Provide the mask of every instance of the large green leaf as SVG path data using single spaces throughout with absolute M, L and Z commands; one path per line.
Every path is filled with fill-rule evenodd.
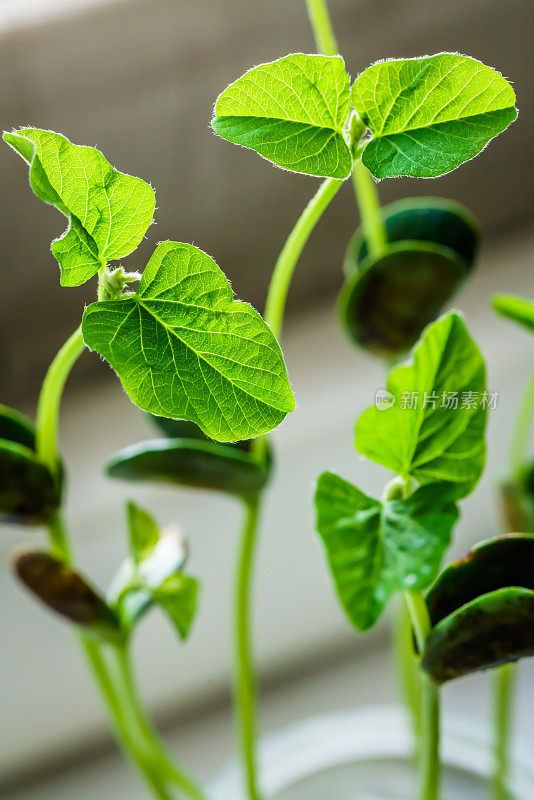
M 2 136 L 5 140 L 30 166 L 30 184 L 35 194 L 41 199 L 53 205 L 69 218 L 69 226 L 65 234 L 52 244 L 52 251 L 61 266 L 61 285 L 66 286 L 77 286 L 89 279 L 108 261 L 126 256 L 138 246 L 153 219 L 156 195 L 150 185 L 140 179 L 115 170 L 96 148 L 74 145 L 66 137 L 50 131 L 24 128 Z
M 82 627 L 94 636 L 116 643 L 122 641 L 123 635 L 118 618 L 102 597 L 89 585 L 87 581 L 72 568 L 45 552 L 31 550 L 20 553 L 14 558 L 13 564 L 16 574 L 29 590 L 51 609 L 71 622 Z
M 479 544 L 463 559 L 449 565 L 440 575 L 428 593 L 426 599 L 432 625 L 436 624 L 449 615 L 481 595 L 512 586 L 534 590 L 534 536 L 523 534 L 512 535 L 508 534 L 485 541 Z
M 363 151 L 362 161 L 378 179 L 404 175 L 415 177 L 434 177 L 447 173 L 478 154 L 490 140 L 506 129 L 516 118 L 515 95 L 511 85 L 500 73 L 472 58 L 454 53 L 441 53 L 436 55 L 419 58 L 378 62 L 366 70 L 355 81 L 352 91 L 353 103 L 361 119 L 370 129 L 373 137 Z
M 403 590 L 421 590 L 431 583 L 437 572 L 444 552 L 449 544 L 452 528 L 458 517 L 458 510 L 451 496 L 451 487 L 444 484 L 422 487 L 405 500 L 392 500 L 382 503 L 364 494 L 351 484 L 333 473 L 325 472 L 318 479 L 315 497 L 317 516 L 317 529 L 325 545 L 329 563 L 340 600 L 351 622 L 360 630 L 366 630 L 375 623 L 389 599 L 395 592 Z
M 426 641 L 421 665 L 435 681 L 442 683 L 477 671 L 495 667 L 526 657 L 534 655 L 534 591 L 516 587 L 509 587 L 482 595 L 445 618 L 432 629 Z
M 169 484 L 216 490 L 239 496 L 244 496 L 260 491 L 267 483 L 270 473 L 270 463 L 260 460 L 236 447 L 216 442 L 180 438 L 151 440 L 130 446 L 115 454 L 106 464 L 106 471 L 110 477 L 133 481 L 152 481 Z
M 507 295 L 498 295 L 493 298 L 493 305 L 496 311 L 503 316 L 516 322 L 522 325 L 531 331 L 534 331 L 534 301 L 517 296 Z
M 412 360 L 390 372 L 386 385 L 394 400 L 387 409 L 373 407 L 366 410 L 357 422 L 355 444 L 361 454 L 396 472 L 404 478 L 412 476 L 422 484 L 443 481 L 456 483 L 459 496 L 467 494 L 474 488 L 484 467 L 485 455 L 484 435 L 488 400 L 485 383 L 485 362 L 458 312 L 449 312 L 428 327 L 414 351 Z
M 352 168 L 352 155 L 346 140 L 346 130 L 350 109 L 350 86 L 343 59 L 339 56 L 293 54 L 250 70 L 224 90 L 217 99 L 212 127 L 218 135 L 234 143 L 253 149 L 266 159 L 285 169 L 306 174 L 344 179 L 350 175 Z
M 0 440 L 0 520 L 22 524 L 44 524 L 58 508 L 61 498 L 60 479 L 56 480 L 47 467 L 38 460 L 34 451 L 16 441 Z
M 280 348 L 273 334 L 259 314 L 247 304 L 233 300 L 232 290 L 222 271 L 208 255 L 191 245 L 164 241 L 157 247 L 144 272 L 137 292 L 111 301 L 93 303 L 84 311 L 82 329 L 86 344 L 106 358 L 118 374 L 126 391 L 134 403 L 144 410 L 162 416 L 187 419 L 196 423 L 211 439 L 233 441 L 257 436 L 273 429 L 294 409 L 294 401 Z

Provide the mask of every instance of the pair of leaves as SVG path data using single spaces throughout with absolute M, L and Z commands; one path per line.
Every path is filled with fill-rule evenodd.
M 390 371 L 386 385 L 392 401 L 388 409 L 368 408 L 359 419 L 356 426 L 355 446 L 361 454 L 394 471 L 405 479 L 412 477 L 422 484 L 445 481 L 456 485 L 457 497 L 468 495 L 479 480 L 485 461 L 485 445 L 484 436 L 488 398 L 485 383 L 485 366 L 484 361 L 459 312 L 449 312 L 428 327 L 413 352 L 413 360 Z
M 192 245 L 167 241 L 159 244 L 144 271 L 137 292 L 125 294 L 114 300 L 96 302 L 85 309 L 82 322 L 82 331 L 86 344 L 105 358 L 117 372 L 126 391 L 135 404 L 145 411 L 162 416 L 187 419 L 197 424 L 207 435 L 216 440 L 235 441 L 264 434 L 277 426 L 295 406 L 280 348 L 273 334 L 259 314 L 246 303 L 235 301 L 228 281 L 213 259 Z
M 30 186 L 41 200 L 53 205 L 67 217 L 69 224 L 67 231 L 52 243 L 52 252 L 61 266 L 61 286 L 78 286 L 93 276 L 109 261 L 127 256 L 138 246 L 152 221 L 155 208 L 155 195 L 151 186 L 142 180 L 115 170 L 98 149 L 75 145 L 62 135 L 49 131 L 30 128 L 24 128 L 4 135 L 4 139 L 29 165 Z
M 53 475 L 48 468 L 38 460 L 35 450 L 35 430 L 31 420 L 13 409 L 0 405 L 0 520 L 24 524 L 40 524 L 46 522 L 59 506 L 61 497 L 61 477 Z
M 110 477 L 134 481 L 151 481 L 219 491 L 242 497 L 259 492 L 266 484 L 271 474 L 271 459 L 259 459 L 250 452 L 250 441 L 233 444 L 224 444 L 212 441 L 203 435 L 199 428 L 188 422 L 155 418 L 169 438 L 150 440 L 128 447 L 113 456 L 106 464 L 106 471 Z
M 534 301 L 521 297 L 509 295 L 498 295 L 493 298 L 493 305 L 496 311 L 504 317 L 516 322 L 531 331 L 534 331 Z
M 376 622 L 388 601 L 395 592 L 406 590 L 422 590 L 433 581 L 437 573 L 444 553 L 450 542 L 451 532 L 458 516 L 454 487 L 443 484 L 420 487 L 407 499 L 379 501 L 366 495 L 350 483 L 331 472 L 325 472 L 318 479 L 315 496 L 317 519 L 316 526 L 325 546 L 329 563 L 340 600 L 352 624 L 359 630 L 367 630 Z
M 452 53 L 441 53 L 430 57 L 384 61 L 370 67 L 359 76 L 351 89 L 343 59 L 339 56 L 293 54 L 251 69 L 222 92 L 216 102 L 212 127 L 220 137 L 252 149 L 278 166 L 296 172 L 344 180 L 352 172 L 352 154 L 349 133 L 352 102 L 363 124 L 373 136 L 363 143 L 363 162 L 377 178 L 401 176 L 434 177 L 446 173 L 475 156 L 516 118 L 515 95 L 510 85 L 499 73 L 472 58 Z
M 181 639 L 187 639 L 196 612 L 199 584 L 195 578 L 183 573 L 188 554 L 187 543 L 175 529 L 165 529 L 161 531 L 152 516 L 145 510 L 130 502 L 127 507 L 130 551 L 131 557 L 124 562 L 118 573 L 110 590 L 109 601 L 125 630 L 130 632 L 143 615 L 152 607 L 159 606 L 172 622 Z
M 464 559 L 449 566 L 440 576 L 426 597 L 433 628 L 426 642 L 422 663 L 424 669 L 437 681 L 441 683 L 476 671 L 493 667 L 534 654 L 534 536 L 521 534 L 503 536 L 480 544 Z
M 391 356 L 405 352 L 417 342 L 424 328 L 438 316 L 444 304 L 450 300 L 472 269 L 478 240 L 477 225 L 471 214 L 460 204 L 451 201 L 428 197 L 403 200 L 382 208 L 382 217 L 388 244 L 379 254 L 370 255 L 362 229 L 358 229 L 348 245 L 344 266 L 347 277 L 339 299 L 341 321 L 351 340 L 358 345 L 381 355 Z

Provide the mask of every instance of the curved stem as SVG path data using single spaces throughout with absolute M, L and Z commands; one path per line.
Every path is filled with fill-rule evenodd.
M 496 670 L 494 678 L 494 770 L 492 782 L 492 794 L 493 800 L 504 800 L 508 797 L 507 790 L 507 782 L 510 764 L 510 736 L 512 728 L 513 714 L 512 710 L 516 679 L 517 669 L 512 663 L 503 666 Z
M 237 563 L 237 578 L 235 602 L 235 692 L 240 748 L 248 800 L 259 800 L 260 796 L 258 785 L 256 757 L 256 688 L 251 652 L 251 595 L 254 554 L 258 531 L 260 496 L 256 495 L 245 501 L 246 511 Z
M 377 255 L 384 249 L 387 243 L 387 237 L 383 221 L 378 193 L 372 175 L 359 158 L 355 163 L 352 176 L 356 199 L 359 207 L 363 231 L 370 255 Z
M 510 464 L 511 470 L 514 475 L 521 469 L 526 459 L 526 454 L 529 442 L 529 437 L 534 411 L 534 371 L 529 379 L 520 407 L 513 432 L 510 453 Z
M 420 672 L 420 737 L 419 746 L 420 780 L 419 800 L 438 800 L 440 789 L 440 698 L 438 685 L 426 673 Z M 425 641 L 430 629 L 430 621 L 425 601 L 421 593 L 406 591 L 404 595 L 419 652 L 423 652 Z
M 304 210 L 290 234 L 284 246 L 276 263 L 269 287 L 266 301 L 264 319 L 271 327 L 276 336 L 280 337 L 288 292 L 292 276 L 298 260 L 309 237 L 318 221 L 344 181 L 328 178 L 321 185 Z
M 323 54 L 329 56 L 333 56 L 338 54 L 338 46 L 330 20 L 328 10 L 324 0 L 306 0 L 308 14 L 313 31 L 318 51 Z
M 38 403 L 36 426 L 36 450 L 38 456 L 52 471 L 56 471 L 58 466 L 57 437 L 59 408 L 65 383 L 69 373 L 85 347 L 80 326 L 73 333 L 58 352 L 50 365 L 42 385 Z

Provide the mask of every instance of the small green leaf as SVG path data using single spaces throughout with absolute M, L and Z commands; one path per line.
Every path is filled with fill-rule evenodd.
M 350 86 L 343 59 L 339 56 L 293 54 L 250 70 L 224 90 L 217 98 L 212 128 L 219 136 L 232 142 L 252 149 L 278 166 L 291 171 L 319 176 L 346 179 L 352 171 L 352 155 L 346 139 L 346 131 L 350 110 Z
M 24 551 L 16 556 L 13 561 L 14 570 L 26 587 L 46 605 L 54 611 L 98 638 L 115 643 L 122 641 L 123 635 L 118 618 L 98 593 L 75 570 L 45 552 L 35 551 Z
M 534 301 L 521 297 L 509 295 L 496 295 L 493 299 L 493 306 L 499 314 L 522 325 L 531 331 L 534 331 Z
M 452 613 L 481 595 L 512 586 L 534 590 L 534 536 L 522 534 L 514 535 L 508 534 L 482 542 L 469 552 L 465 558 L 450 565 L 442 572 L 428 593 L 426 600 L 433 626 Z
M 176 485 L 221 491 L 239 496 L 244 496 L 260 491 L 267 483 L 270 473 L 270 464 L 256 459 L 251 455 L 232 446 L 215 442 L 190 439 L 162 439 L 144 442 L 125 448 L 110 459 L 106 465 L 106 471 L 110 477 L 133 481 L 153 481 Z
M 198 580 L 193 577 L 181 574 L 169 576 L 153 593 L 153 599 L 165 612 L 176 628 L 181 639 L 184 640 L 188 638 L 197 609 L 199 586 Z
M 61 496 L 61 489 L 54 477 L 45 465 L 38 461 L 33 450 L 15 441 L 0 439 L 0 520 L 22 524 L 44 524 L 59 507 Z
M 489 141 L 502 132 L 516 119 L 515 94 L 510 84 L 500 73 L 472 58 L 454 53 L 442 53 L 421 58 L 382 61 L 371 66 L 358 77 L 352 88 L 353 103 L 360 117 L 374 135 L 361 155 L 363 162 L 378 179 L 405 175 L 413 177 L 436 177 L 450 171 L 479 154 Z
M 454 201 L 437 197 L 416 197 L 403 199 L 382 207 L 381 212 L 388 242 L 416 241 L 436 244 L 452 250 L 469 268 L 473 267 L 479 240 L 479 229 L 476 219 L 466 207 Z M 349 277 L 370 254 L 363 234 L 363 230 L 360 226 L 351 239 L 347 248 L 344 266 L 345 274 Z
M 534 591 L 516 587 L 502 589 L 480 596 L 445 618 L 432 629 L 426 641 L 422 665 L 435 681 L 442 683 L 477 671 L 496 667 L 534 654 Z
M 139 244 L 153 219 L 155 207 L 154 189 L 140 179 L 115 170 L 97 149 L 73 144 L 66 137 L 50 131 L 24 128 L 4 135 L 4 139 L 30 166 L 30 184 L 35 194 L 41 199 L 53 205 L 69 219 L 69 226 L 66 232 L 52 244 L 52 251 L 61 266 L 61 286 L 77 286 L 91 278 L 107 261 L 124 257 L 132 252 Z
M 484 436 L 488 398 L 485 383 L 485 363 L 459 312 L 449 312 L 428 327 L 413 352 L 413 360 L 390 371 L 386 386 L 395 401 L 386 409 L 368 408 L 357 421 L 355 445 L 361 454 L 396 472 L 404 478 L 414 477 L 422 484 L 446 481 L 457 485 L 459 497 L 470 493 L 479 479 L 485 463 L 485 445 Z
M 420 488 L 407 499 L 381 502 L 365 495 L 354 486 L 333 473 L 326 472 L 319 477 L 315 495 L 315 503 L 317 514 L 317 529 L 323 540 L 339 597 L 352 624 L 361 631 L 374 625 L 391 596 L 400 590 L 421 590 L 431 583 L 437 572 L 444 552 L 450 542 L 451 530 L 457 519 L 458 512 L 450 486 L 439 484 Z
M 339 297 L 339 311 L 342 323 L 351 340 L 359 346 L 381 355 L 390 356 L 404 353 L 417 342 L 424 328 L 436 318 L 467 277 L 469 270 L 469 265 L 449 248 L 426 242 L 403 241 L 390 245 L 377 256 L 367 256 L 347 279 Z
M 130 550 L 133 558 L 136 563 L 140 562 L 151 554 L 158 543 L 160 534 L 159 528 L 153 517 L 145 510 L 130 501 L 127 505 L 128 528 L 129 532 Z
M 31 420 L 25 415 L 15 410 L 4 405 L 0 404 L 0 438 L 23 445 L 31 450 L 35 450 L 35 429 Z
M 157 247 L 144 272 L 136 293 L 124 295 L 116 300 L 93 303 L 83 313 L 82 330 L 86 344 L 105 358 L 117 372 L 126 391 L 134 403 L 144 410 L 162 416 L 187 419 L 196 423 L 211 439 L 233 441 L 257 436 L 273 429 L 294 409 L 294 401 L 280 348 L 273 334 L 259 314 L 247 304 L 233 300 L 231 287 L 221 270 L 207 254 L 191 245 L 164 241 Z

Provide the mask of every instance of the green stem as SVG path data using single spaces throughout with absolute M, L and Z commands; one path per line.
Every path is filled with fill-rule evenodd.
M 265 320 L 271 327 L 275 335 L 280 337 L 288 292 L 294 270 L 305 245 L 316 224 L 341 186 L 343 182 L 329 177 L 321 185 L 304 210 L 290 234 L 284 246 L 276 263 L 270 283 L 265 306 Z
M 492 800 L 504 800 L 508 797 L 507 790 L 507 782 L 510 764 L 510 737 L 513 725 L 513 700 L 515 689 L 517 670 L 513 664 L 509 664 L 496 669 L 494 677 L 494 768 L 492 784 Z
M 398 604 L 396 616 L 393 621 L 393 639 L 394 661 L 396 665 L 398 674 L 398 680 L 402 693 L 404 701 L 410 713 L 415 741 L 418 749 L 421 723 L 421 695 L 419 659 L 414 649 L 413 640 L 413 631 L 410 616 L 405 601 Z
M 256 692 L 254 672 L 252 661 L 251 632 L 251 604 L 252 574 L 259 519 L 260 499 L 259 493 L 245 501 L 246 511 L 238 557 L 235 608 L 236 629 L 235 634 L 235 693 L 240 750 L 244 773 L 244 779 L 249 800 L 259 800 L 260 796 L 258 785 L 256 757 Z
M 85 348 L 80 325 L 60 349 L 50 365 L 43 382 L 38 403 L 36 426 L 36 449 L 38 457 L 54 472 L 58 467 L 58 455 L 57 438 L 59 410 L 63 391 L 66 380 L 75 363 Z
M 332 26 L 330 21 L 329 14 L 325 0 L 306 0 L 308 14 L 313 31 L 318 51 L 323 54 L 329 56 L 335 56 L 339 52 L 337 43 Z
M 370 255 L 377 255 L 387 246 L 387 237 L 383 221 L 379 198 L 375 183 L 371 174 L 359 158 L 355 163 L 352 176 L 356 199 L 359 207 L 363 231 Z
M 529 379 L 520 407 L 513 432 L 510 453 L 510 463 L 512 474 L 515 475 L 524 466 L 529 440 L 530 430 L 532 423 L 532 419 L 534 412 L 534 371 Z
M 439 687 L 425 672 L 420 672 L 421 700 L 419 754 L 420 770 L 420 781 L 419 800 L 438 800 L 440 788 L 440 704 Z M 430 629 L 430 621 L 425 601 L 420 592 L 405 592 L 404 595 L 419 652 L 423 652 L 425 641 Z

